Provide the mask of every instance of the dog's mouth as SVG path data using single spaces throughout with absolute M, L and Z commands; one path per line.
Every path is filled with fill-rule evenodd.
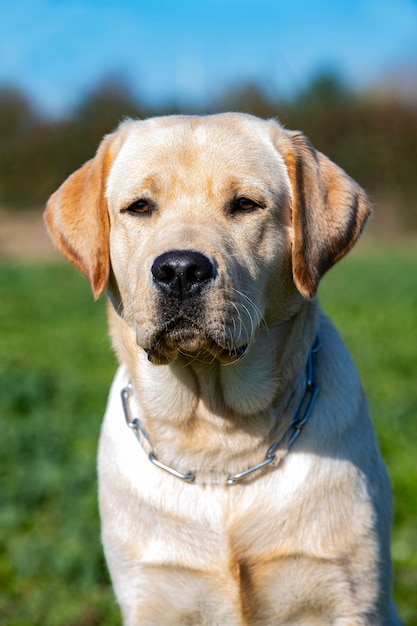
M 150 362 L 154 364 L 168 364 L 181 355 L 195 359 L 211 361 L 217 359 L 223 364 L 230 364 L 243 357 L 249 344 L 234 344 L 231 340 L 215 337 L 189 320 L 181 318 L 165 324 L 164 328 L 155 334 L 149 347 L 144 348 Z

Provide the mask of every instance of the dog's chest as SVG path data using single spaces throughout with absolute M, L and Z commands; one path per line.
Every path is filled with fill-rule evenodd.
M 131 579 L 135 571 L 135 603 L 142 616 L 149 612 L 149 623 L 230 625 L 273 624 L 276 619 L 288 619 L 288 623 L 319 624 L 338 606 L 350 599 L 349 574 L 337 560 L 307 556 L 304 526 L 295 531 L 296 509 L 263 497 L 257 498 L 255 489 L 239 490 L 204 488 L 168 481 L 170 489 L 159 488 L 152 498 L 147 497 L 133 500 L 126 494 L 120 502 L 127 517 L 119 517 L 119 526 L 107 535 L 104 522 L 105 540 L 109 562 L 114 554 L 120 576 Z M 317 607 L 317 615 L 311 614 L 311 606 Z M 284 494 L 276 487 L 277 493 L 284 499 Z M 158 614 L 162 605 L 166 612 Z M 142 599 L 143 588 L 147 590 Z
M 342 606 L 345 616 L 352 607 L 352 582 L 361 572 L 355 572 L 355 563 L 367 562 L 372 545 L 368 544 L 367 529 L 362 519 L 369 519 L 369 503 L 357 497 L 363 490 L 344 461 L 320 459 L 320 472 L 317 466 L 317 456 L 300 450 L 288 456 L 282 465 L 250 483 L 230 486 L 204 486 L 185 483 L 153 466 L 129 428 L 119 428 L 123 421 L 118 401 L 114 412 L 112 399 L 103 430 L 100 447 L 100 504 L 105 551 L 118 598 L 126 616 L 131 609 L 135 614 L 125 624 L 197 624 L 237 626 L 284 624 L 324 624 Z M 314 474 L 315 488 L 305 489 Z M 372 571 L 367 571 L 368 579 L 372 585 Z M 365 590 L 364 595 L 371 599 L 372 593 Z M 343 492 L 343 500 L 336 496 Z

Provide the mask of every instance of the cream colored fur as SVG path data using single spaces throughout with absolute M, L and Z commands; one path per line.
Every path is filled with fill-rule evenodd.
M 112 386 L 102 430 L 99 455 L 99 485 L 103 543 L 115 591 L 127 626 L 274 626 L 281 625 L 385 626 L 399 624 L 391 598 L 390 528 L 391 524 L 391 492 L 389 480 L 379 453 L 360 380 L 348 351 L 329 320 L 321 313 L 315 296 L 320 277 L 354 245 L 371 211 L 365 194 L 346 174 L 311 146 L 303 135 L 286 131 L 278 124 L 238 113 L 204 117 L 172 117 L 126 122 L 104 139 L 96 156 L 68 179 L 49 201 L 45 218 L 55 244 L 90 280 L 96 298 L 107 289 L 111 338 L 121 365 Z M 319 395 L 310 420 L 292 448 L 283 448 L 281 463 L 235 485 L 225 486 L 224 478 L 263 461 L 270 443 L 285 436 L 304 391 L 306 358 L 318 332 L 323 346 L 317 356 Z M 165 252 L 194 251 L 210 261 L 214 273 L 200 294 L 184 296 L 184 311 L 153 277 L 153 265 Z M 198 479 L 190 485 L 152 465 L 131 430 L 126 426 L 119 392 L 131 380 L 133 385 L 132 417 L 140 417 L 151 437 L 161 461 L 184 473 L 193 469 Z

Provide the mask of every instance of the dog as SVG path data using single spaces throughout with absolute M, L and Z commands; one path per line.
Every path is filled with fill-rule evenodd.
M 58 249 L 89 279 L 95 299 L 107 291 L 110 334 L 120 365 L 110 392 L 99 444 L 99 496 L 103 546 L 116 595 L 126 626 L 262 626 L 283 625 L 384 626 L 401 624 L 391 596 L 390 530 L 392 510 L 390 482 L 377 445 L 356 367 L 333 325 L 320 310 L 316 295 L 320 278 L 354 246 L 372 212 L 366 194 L 345 172 L 314 148 L 302 133 L 285 130 L 278 122 L 235 112 L 208 116 L 169 116 L 138 121 L 127 120 L 102 140 L 95 157 L 70 176 L 50 198 L 45 213 L 46 226 Z

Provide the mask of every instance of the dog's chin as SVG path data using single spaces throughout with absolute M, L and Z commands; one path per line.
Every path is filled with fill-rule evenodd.
M 144 348 L 149 360 L 152 364 L 159 365 L 169 364 L 180 356 L 194 360 L 211 363 L 217 360 L 222 364 L 230 364 L 243 357 L 247 349 L 247 345 L 225 346 L 211 337 L 199 332 L 160 333 L 156 340 L 152 343 L 151 347 Z

